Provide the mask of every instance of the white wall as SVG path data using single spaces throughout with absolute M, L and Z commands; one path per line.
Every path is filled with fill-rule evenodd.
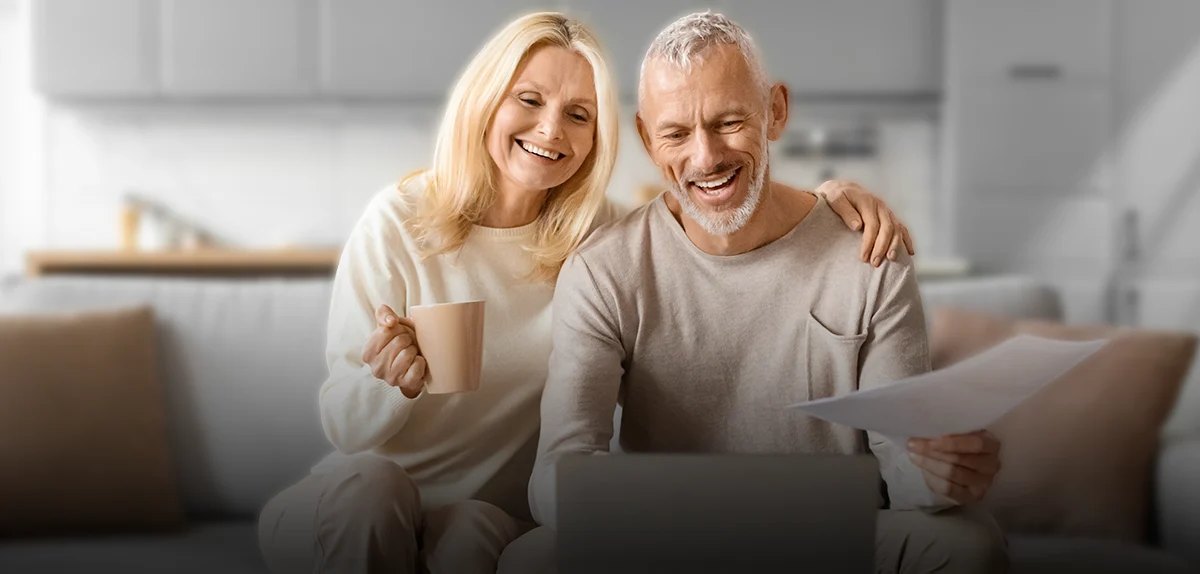
M 13 126 L 17 119 L 15 114 L 19 56 L 17 48 L 18 40 L 16 36 L 18 28 L 17 15 L 17 8 L 14 0 L 0 0 L 0 126 Z M 8 129 L 0 129 L 0 271 L 11 264 L 9 251 L 16 242 L 13 232 L 11 199 L 16 182 L 13 173 L 16 168 L 14 159 L 18 143 L 16 130 Z
M 24 3 L 17 0 L 0 0 L 0 273 L 20 267 L 22 245 L 34 241 L 41 231 L 34 196 L 29 190 L 39 186 L 33 166 L 40 158 L 39 107 L 28 87 L 26 12 Z
M 131 192 L 163 204 L 222 239 L 242 247 L 275 247 L 283 245 L 336 245 L 342 242 L 371 196 L 399 178 L 430 163 L 439 111 L 431 106 L 390 106 L 262 103 L 233 105 L 127 104 L 48 105 L 44 119 L 43 184 L 29 193 L 41 196 L 38 209 L 45 220 L 45 232 L 34 246 L 53 248 L 110 248 L 119 245 L 118 214 L 123 196 Z M 659 178 L 628 124 L 610 194 L 616 201 L 631 202 L 639 185 Z
M 123 195 L 134 193 L 163 204 L 222 239 L 239 246 L 264 248 L 291 245 L 337 246 L 344 239 L 371 195 L 404 175 L 429 164 L 440 110 L 428 107 L 277 103 L 204 105 L 162 104 L 50 104 L 41 115 L 44 156 L 36 170 L 41 180 L 22 191 L 25 203 L 21 218 L 43 222 L 38 233 L 28 232 L 18 239 L 19 248 L 111 248 L 119 245 L 118 216 Z M 933 129 L 929 119 L 909 111 L 887 112 L 901 117 L 881 124 L 883 157 L 876 171 L 880 177 L 868 183 L 898 208 L 920 242 L 930 236 L 926 190 L 932 187 Z M 661 183 L 661 176 L 647 157 L 633 128 L 632 109 L 625 109 L 618 163 L 609 190 L 610 198 L 631 205 L 641 187 Z M 814 115 L 831 113 L 798 106 L 797 116 L 811 122 Z M 772 159 L 782 167 L 787 158 Z
M 1122 182 L 1120 198 L 1138 213 L 1143 261 L 1125 271 L 1137 293 L 1136 321 L 1151 327 L 1200 331 L 1200 2 L 1117 2 L 1117 42 L 1115 55 L 1119 149 Z M 1169 427 L 1170 431 L 1200 430 L 1200 365 L 1196 365 Z
M 1140 240 L 1145 259 L 1142 269 L 1133 271 L 1140 278 L 1194 284 L 1200 283 L 1200 3 L 1150 2 L 1133 6 L 1122 3 L 1116 69 L 1124 201 L 1139 212 Z M 1191 313 L 1171 318 L 1200 325 L 1200 297 L 1193 296 Z M 1167 317 L 1150 315 L 1142 319 L 1160 321 Z
M 44 198 L 47 230 L 45 248 L 114 247 L 118 244 L 117 219 L 122 196 L 131 192 L 159 202 L 225 240 L 244 247 L 274 247 L 284 245 L 338 245 L 370 197 L 389 183 L 427 164 L 431 153 L 429 110 L 345 109 L 336 107 L 263 104 L 247 106 L 53 106 L 47 112 Z

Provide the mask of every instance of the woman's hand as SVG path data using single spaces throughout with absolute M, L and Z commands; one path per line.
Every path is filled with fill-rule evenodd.
M 825 196 L 830 206 L 851 229 L 863 231 L 861 254 L 862 260 L 878 268 L 885 256 L 890 260 L 896 260 L 897 252 L 902 242 L 910 256 L 915 254 L 912 240 L 906 227 L 882 200 L 854 182 L 839 180 L 828 180 L 814 191 Z
M 371 371 L 374 376 L 392 386 L 399 388 L 406 397 L 414 398 L 421 392 L 426 372 L 426 361 L 419 353 L 415 335 L 415 326 L 410 319 L 399 317 L 388 305 L 380 305 L 375 312 L 377 327 L 365 343 L 362 356 L 363 362 L 371 367 Z

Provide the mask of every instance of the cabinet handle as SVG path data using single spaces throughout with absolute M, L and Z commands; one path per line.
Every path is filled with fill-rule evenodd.
M 1019 80 L 1056 80 L 1062 77 L 1062 67 L 1056 64 L 1014 64 L 1009 69 L 1009 76 L 1014 79 Z

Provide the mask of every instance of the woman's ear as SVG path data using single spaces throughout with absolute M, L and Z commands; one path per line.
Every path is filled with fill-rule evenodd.
M 782 136 L 787 123 L 789 108 L 789 104 L 788 100 L 789 96 L 788 89 L 784 83 L 777 83 L 770 88 L 769 97 L 769 104 L 770 114 L 769 123 L 767 127 L 767 136 L 770 141 L 778 141 Z

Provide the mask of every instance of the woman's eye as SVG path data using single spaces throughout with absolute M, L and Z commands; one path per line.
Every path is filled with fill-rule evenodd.
M 520 98 L 520 101 L 529 106 L 535 106 L 539 105 L 539 101 L 529 98 Z
M 588 118 L 585 116 L 581 114 L 570 114 L 570 118 L 571 117 L 575 120 L 581 122 L 586 122 Z

